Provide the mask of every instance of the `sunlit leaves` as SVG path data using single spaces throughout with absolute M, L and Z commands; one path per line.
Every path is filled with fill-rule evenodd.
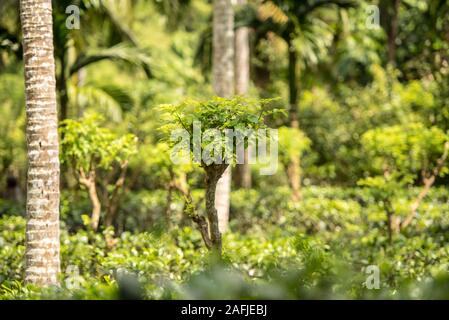
M 210 100 L 202 101 L 190 99 L 176 105 L 164 105 L 159 108 L 163 113 L 163 118 L 166 124 L 161 127 L 161 131 L 165 132 L 168 137 L 173 130 L 180 129 L 184 130 L 192 137 L 194 137 L 194 123 L 200 124 L 201 135 L 211 135 L 214 129 L 221 138 L 217 139 L 203 139 L 201 146 L 201 150 L 216 148 L 217 150 L 226 149 L 227 141 L 225 133 L 226 129 L 238 130 L 242 131 L 247 130 L 253 130 L 253 134 L 259 129 L 266 128 L 264 121 L 267 116 L 283 113 L 282 110 L 270 108 L 270 104 L 274 99 L 259 100 L 249 98 L 237 97 L 229 99 L 225 98 L 216 97 Z M 254 134 L 250 139 L 255 139 Z M 192 138 L 190 143 L 194 144 Z M 244 146 L 247 146 L 247 139 Z M 194 146 L 190 149 L 194 151 Z
M 414 175 L 424 171 L 426 172 L 436 165 L 436 160 L 442 155 L 445 142 L 448 141 L 448 137 L 443 131 L 436 127 L 426 128 L 422 123 L 411 123 L 404 125 L 399 125 L 382 128 L 373 129 L 365 133 L 362 137 L 362 145 L 371 164 L 371 167 L 380 172 L 386 171 L 391 173 L 397 171 L 405 175 L 410 174 Z
M 109 169 L 115 163 L 122 163 L 130 158 L 136 151 L 137 140 L 134 135 L 128 134 L 121 136 L 115 133 L 111 130 L 100 126 L 102 119 L 98 114 L 90 114 L 78 121 L 69 119 L 65 120 L 61 126 L 61 133 L 63 137 L 61 141 L 62 155 L 62 161 L 74 165 L 77 169 L 81 168 L 86 172 L 96 168 Z
M 279 159 L 285 166 L 289 164 L 292 159 L 295 158 L 299 159 L 304 152 L 310 150 L 311 141 L 307 138 L 303 132 L 295 128 L 283 127 L 278 128 L 279 136 Z

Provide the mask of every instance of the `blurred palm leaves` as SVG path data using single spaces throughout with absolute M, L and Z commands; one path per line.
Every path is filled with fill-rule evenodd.
M 53 1 L 54 39 L 55 56 L 57 64 L 57 81 L 61 107 L 73 109 L 75 101 L 83 101 L 76 96 L 84 92 L 83 97 L 90 97 L 95 99 L 91 102 L 100 103 L 100 109 L 106 108 L 106 103 L 110 104 L 108 110 L 117 118 L 119 109 L 128 108 L 130 103 L 129 94 L 124 94 L 124 90 L 112 85 L 99 87 L 85 86 L 74 76 L 88 66 L 101 61 L 118 61 L 142 69 L 147 77 L 151 77 L 150 60 L 147 50 L 140 48 L 130 28 L 136 0 L 60 0 Z M 0 24 L 0 69 L 5 55 L 12 53 L 21 59 L 20 29 L 19 16 L 19 0 L 2 0 L 0 6 L 0 13 L 2 17 Z M 66 25 L 67 14 L 66 7 L 76 5 L 80 11 L 80 30 L 68 29 Z M 126 105 L 116 106 L 126 100 Z M 72 89 L 80 84 L 77 90 Z M 101 33 L 95 32 L 101 28 Z M 71 95 L 76 91 L 77 95 Z M 126 95 L 129 98 L 123 99 Z
M 292 0 L 286 1 L 277 0 L 273 1 L 267 0 L 254 0 L 245 5 L 236 8 L 236 27 L 245 26 L 249 27 L 254 31 L 252 45 L 256 48 L 262 41 L 268 41 L 273 48 L 284 50 L 286 48 L 276 44 L 279 38 L 287 41 L 292 41 L 298 52 L 298 57 L 302 67 L 316 64 L 328 53 L 328 49 L 332 43 L 336 25 L 340 22 L 338 9 L 344 9 L 354 6 L 355 2 L 348 0 L 318 0 L 296 1 Z M 212 43 L 212 30 L 210 26 L 204 29 L 199 41 L 195 60 L 196 64 L 201 66 L 204 72 L 209 72 L 211 65 Z M 256 60 L 261 59 L 260 50 L 253 50 Z
M 259 17 L 261 21 L 265 21 L 269 19 L 271 19 L 276 23 L 281 24 L 283 25 L 287 23 L 289 19 L 282 9 L 271 1 L 270 1 L 262 3 L 257 9 L 257 12 Z
M 120 61 L 127 63 L 134 66 L 141 67 L 145 72 L 148 77 L 151 77 L 150 64 L 151 60 L 144 50 L 125 44 L 120 44 L 107 48 L 98 48 L 90 49 L 81 53 L 70 67 L 68 72 L 71 76 L 83 68 L 89 65 L 103 60 Z
M 339 19 L 339 9 L 354 6 L 353 2 L 346 0 L 318 0 L 296 1 L 285 1 L 276 0 L 272 1 L 264 1 L 257 9 L 257 20 L 252 23 L 259 34 L 258 39 L 270 39 L 265 35 L 269 32 L 273 33 L 288 42 L 291 41 L 298 52 L 299 61 L 302 62 L 302 67 L 316 64 L 325 57 L 332 42 L 336 29 L 336 25 L 341 22 Z
M 81 86 L 70 85 L 69 89 L 69 93 L 81 114 L 85 110 L 95 110 L 113 121 L 118 122 L 123 120 L 123 113 L 130 110 L 134 104 L 134 99 L 127 90 L 113 84 L 100 84 L 93 82 L 89 82 Z

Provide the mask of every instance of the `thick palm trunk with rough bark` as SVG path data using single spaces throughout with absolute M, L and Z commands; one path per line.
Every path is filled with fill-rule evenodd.
M 235 37 L 235 90 L 237 95 L 247 95 L 248 93 L 250 81 L 250 58 L 249 35 L 249 31 L 248 27 L 241 27 L 236 30 Z M 236 181 L 238 186 L 244 188 L 251 188 L 251 168 L 248 161 L 248 150 L 245 150 L 245 154 L 244 163 L 237 165 L 237 177 Z M 245 0 L 237 0 L 237 5 L 244 5 L 248 2 Z
M 234 17 L 232 4 L 231 0 L 214 0 L 213 7 L 213 76 L 212 82 L 214 90 L 217 95 L 223 97 L 231 97 L 234 92 Z M 228 167 L 218 182 L 216 188 L 216 193 L 215 206 L 217 210 L 220 232 L 226 232 L 228 225 L 230 201 L 231 179 L 231 168 Z
M 23 48 L 25 72 L 26 107 L 27 120 L 26 127 L 28 153 L 27 208 L 25 281 L 38 285 L 54 285 L 58 283 L 57 276 L 60 269 L 59 250 L 59 152 L 57 122 L 57 110 L 55 86 L 55 67 L 53 53 L 52 11 L 51 0 L 21 0 L 20 4 L 23 39 Z

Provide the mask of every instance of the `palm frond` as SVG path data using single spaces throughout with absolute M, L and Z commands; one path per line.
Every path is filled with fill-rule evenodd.
M 78 107 L 83 111 L 85 111 L 92 108 L 114 121 L 118 122 L 123 119 L 123 112 L 125 108 L 129 108 L 129 104 L 133 104 L 132 99 L 126 91 L 110 84 L 106 85 L 97 85 L 94 83 L 89 83 L 79 87 L 72 85 L 69 88 L 69 94 L 72 98 L 72 101 L 76 101 Z
M 258 14 L 259 18 L 261 21 L 265 21 L 269 19 L 271 19 L 276 23 L 284 25 L 288 22 L 289 18 L 281 8 L 277 5 L 271 1 L 267 1 L 267 2 L 261 4 L 258 8 Z
M 120 44 L 109 48 L 100 48 L 87 51 L 85 54 L 80 55 L 70 68 L 69 74 L 72 75 L 82 68 L 97 62 L 105 60 L 120 61 L 142 68 L 148 77 L 153 77 L 150 69 L 151 59 L 144 50 L 124 44 Z

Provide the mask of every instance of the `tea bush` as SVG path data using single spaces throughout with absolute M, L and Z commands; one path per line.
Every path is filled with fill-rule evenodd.
M 25 220 L 22 216 L 3 215 L 0 219 L 0 298 L 101 299 L 142 298 L 150 299 L 209 298 L 411 298 L 447 298 L 447 272 L 449 265 L 448 229 L 449 217 L 439 213 L 448 210 L 447 197 L 442 189 L 436 188 L 424 203 L 413 229 L 397 235 L 392 242 L 388 242 L 378 204 L 360 189 L 318 188 L 305 188 L 303 201 L 298 204 L 292 202 L 289 188 L 282 187 L 274 192 L 259 192 L 255 190 L 239 190 L 232 193 L 232 231 L 224 235 L 223 243 L 225 255 L 221 264 L 211 260 L 202 243 L 201 235 L 188 220 L 183 220 L 182 216 L 173 217 L 174 226 L 167 232 L 161 232 L 150 223 L 146 226 L 153 231 L 129 232 L 115 233 L 111 227 L 97 234 L 87 226 L 68 231 L 62 223 L 61 242 L 61 288 L 39 289 L 22 284 L 25 226 Z M 367 276 L 365 270 L 368 265 L 377 265 L 380 270 L 381 289 L 369 290 L 363 285 Z M 151 212 L 151 201 L 143 202 L 142 209 L 134 218 Z M 159 195 L 149 192 L 142 198 Z M 218 284 L 224 290 L 214 290 Z M 402 202 L 406 204 L 409 200 L 403 197 Z M 265 221 L 263 229 L 260 222 Z

